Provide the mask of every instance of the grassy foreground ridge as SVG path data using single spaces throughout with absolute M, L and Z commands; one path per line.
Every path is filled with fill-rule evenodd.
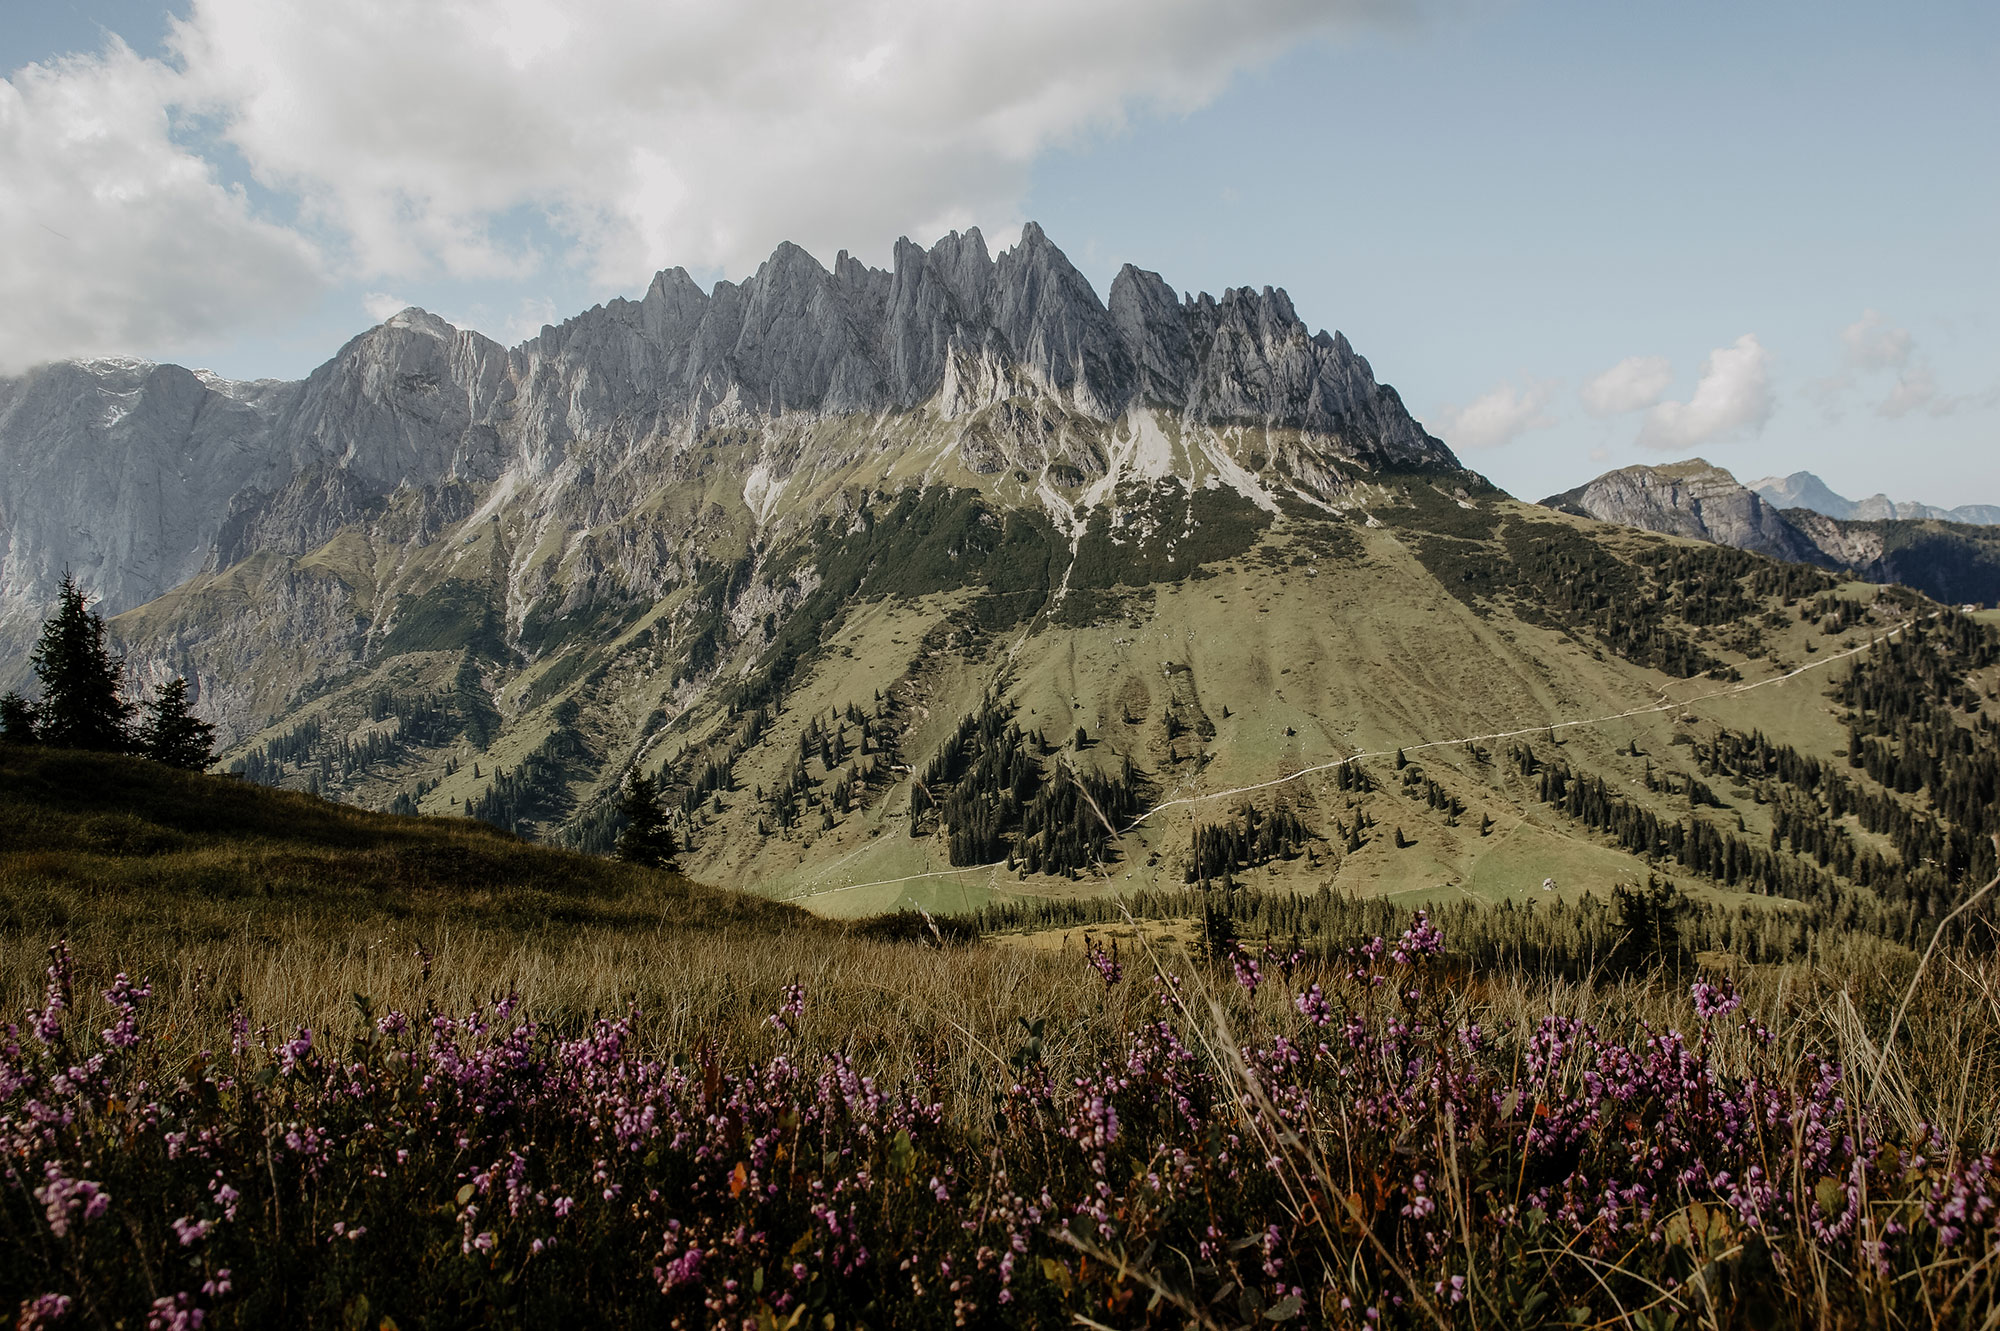
M 0 1054 L 0 1296 L 22 1326 L 585 1326 L 1991 1326 L 2000 1258 L 2000 972 L 1987 934 L 1954 926 L 1931 955 L 1832 926 L 1761 963 L 1663 938 L 1636 955 L 1617 930 L 1534 911 L 1399 912 L 1387 903 L 1193 892 L 1192 951 L 1157 917 L 962 938 L 892 919 L 840 926 L 758 899 L 521 842 L 466 822 L 390 818 L 119 758 L 0 750 L 0 932 L 10 1024 Z M 1505 947 L 1508 932 L 1568 947 Z

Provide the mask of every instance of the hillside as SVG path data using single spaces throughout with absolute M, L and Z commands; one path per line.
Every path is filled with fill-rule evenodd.
M 104 938 L 170 955 L 176 941 L 210 943 L 240 933 L 330 926 L 357 931 L 397 924 L 422 932 L 489 927 L 507 930 L 670 924 L 683 932 L 814 928 L 817 922 L 798 910 L 594 856 L 530 844 L 475 820 L 398 817 L 222 777 L 180 771 L 139 759 L 0 744 L 0 934 L 32 958 L 56 936 Z
M 226 738 L 223 769 L 365 807 L 488 822 L 530 839 L 601 853 L 616 839 L 618 783 L 635 768 L 661 776 L 694 879 L 856 917 L 911 904 L 950 914 L 1225 881 L 1422 901 L 1577 899 L 1667 870 L 1699 896 L 1785 898 L 1793 909 L 1912 938 L 1982 866 L 1984 815 L 1930 812 L 1959 773 L 1956 733 L 1993 725 L 1988 638 L 1911 592 L 1713 544 L 1741 490 L 1748 529 L 1799 530 L 1714 468 L 1632 482 L 1662 514 L 1698 514 L 1706 525 L 1663 535 L 1518 502 L 1459 465 L 1339 334 L 1311 332 L 1278 289 L 1175 298 L 1161 278 L 1128 266 L 1103 302 L 1038 228 L 995 259 L 975 233 L 900 249 L 893 274 L 782 249 L 750 281 L 704 294 L 669 272 L 644 299 L 595 309 L 510 352 L 414 311 L 357 338 L 303 385 L 238 396 L 265 423 L 254 452 L 289 476 L 234 493 L 201 571 L 110 621 L 140 680 L 187 674 Z M 1902 705 L 1949 708 L 1955 731 L 1897 712 L 1879 733 L 1888 755 L 1850 789 L 1822 779 L 1870 724 L 1837 690 L 1876 640 Z M 1789 777 L 1732 766 L 1742 746 L 1797 755 Z M 1891 659 L 1890 639 L 1923 642 L 1942 674 Z M 1905 753 L 1919 720 L 1936 754 Z

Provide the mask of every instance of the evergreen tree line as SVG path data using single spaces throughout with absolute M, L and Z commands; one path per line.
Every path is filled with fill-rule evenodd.
M 1842 632 L 1872 620 L 1873 616 L 1865 605 L 1853 599 L 1825 593 L 1809 603 L 1799 605 L 1799 618 L 1801 622 L 1819 621 L 1824 633 L 1831 634 Z
M 385 687 L 372 692 L 369 699 L 369 718 L 372 724 L 394 719 L 397 724 L 396 735 L 404 744 L 433 748 L 447 744 L 464 729 L 465 723 L 452 699 L 431 692 L 411 697 L 398 694 Z
M 308 791 L 317 795 L 373 768 L 399 759 L 406 749 L 398 736 L 386 731 L 371 731 L 357 738 L 342 737 L 329 745 L 323 741 L 323 727 L 318 717 L 311 717 L 230 765 L 230 771 L 260 785 L 279 786 L 287 775 L 306 774 Z
M 1217 880 L 1225 887 L 1233 887 L 1235 871 L 1254 868 L 1278 859 L 1295 859 L 1314 836 L 1294 810 L 1281 804 L 1268 813 L 1247 804 L 1238 809 L 1229 821 L 1218 824 L 1201 824 L 1194 827 L 1186 881 L 1206 888 Z
M 320 718 L 316 715 L 303 719 L 282 735 L 274 736 L 257 749 L 231 764 L 230 771 L 260 785 L 275 786 L 280 784 L 290 764 L 303 764 L 315 755 L 322 738 L 323 728 Z
M 1467 809 L 1462 799 L 1449 793 L 1436 780 L 1429 778 L 1418 766 L 1407 766 L 1402 773 L 1403 794 L 1410 798 L 1423 800 L 1427 807 L 1444 813 L 1446 826 L 1456 826 Z
M 767 836 L 773 827 L 788 830 L 804 827 L 809 811 L 819 809 L 819 830 L 831 830 L 835 814 L 846 815 L 875 790 L 889 784 L 894 751 L 893 703 L 877 690 L 871 711 L 851 702 L 808 717 L 800 733 L 797 752 L 771 787 L 756 786 L 752 794 L 759 807 L 758 832 Z M 778 714 L 773 703 L 748 712 L 749 719 L 731 752 L 742 753 L 768 730 Z
M 289 777 L 303 775 L 309 792 L 320 795 L 364 773 L 399 760 L 413 747 L 438 748 L 462 734 L 491 736 L 497 715 L 473 671 L 472 687 L 478 689 L 478 698 L 468 699 L 463 665 L 451 695 L 428 693 L 409 698 L 382 687 L 368 695 L 369 722 L 395 721 L 395 730 L 376 730 L 328 743 L 319 716 L 308 717 L 231 764 L 229 771 L 257 784 L 278 787 Z M 391 812 L 414 812 L 413 801 L 405 794 L 392 807 Z
M 1774 801 L 1774 828 L 1767 844 L 1759 846 L 1738 831 L 1733 832 L 1690 814 L 1671 821 L 1611 790 L 1602 779 L 1574 771 L 1560 760 L 1540 760 L 1528 745 L 1515 745 L 1509 752 L 1517 770 L 1536 779 L 1537 798 L 1649 861 L 1673 861 L 1712 882 L 1806 903 L 1814 926 L 1868 932 L 1911 945 L 1924 944 L 1974 880 L 1949 878 L 1941 862 L 1919 858 L 1896 862 L 1857 845 L 1822 803 L 1780 791 Z M 1879 828 L 1904 830 L 1909 846 L 1958 846 L 1977 865 L 1957 829 L 1943 827 L 1905 809 L 1898 816 L 1877 818 Z M 1883 800 L 1849 790 L 1847 809 L 1883 811 Z M 1825 789 L 1840 789 L 1823 776 Z
M 941 825 L 946 834 L 949 862 L 956 865 L 1003 863 L 1026 872 L 1077 875 L 1109 860 L 1114 854 L 1115 831 L 1140 810 L 1142 780 L 1128 757 L 1116 773 L 1078 772 L 1062 763 L 1054 774 L 1045 771 L 1044 760 L 1053 750 L 1042 731 L 1024 732 L 997 698 L 987 697 L 978 712 L 962 718 L 951 737 L 921 771 L 912 791 L 910 835 L 921 836 Z
M 1665 622 L 1669 607 L 1687 604 L 1687 596 L 1676 596 L 1674 586 L 1656 577 L 1645 577 L 1582 534 L 1554 523 L 1511 523 L 1502 538 L 1517 576 L 1515 590 L 1525 593 L 1517 607 L 1524 616 L 1590 630 L 1607 648 L 1630 661 L 1684 678 L 1708 672 L 1724 674 L 1728 668 Z
M 1744 582 L 1755 574 L 1762 557 L 1728 547 L 1716 546 L 1704 548 L 1670 547 L 1642 556 L 1639 563 L 1649 571 L 1654 591 L 1663 609 L 1692 626 L 1703 627 L 1736 622 L 1758 614 L 1763 609 L 1762 594 L 1746 589 Z
M 1956 886 L 1977 886 L 1997 872 L 1991 836 L 2000 830 L 2000 731 L 1967 676 L 2000 662 L 2000 633 L 1949 609 L 1935 620 L 1911 622 L 1896 640 L 1877 643 L 1835 688 L 1834 697 L 1853 711 L 1849 726 L 1849 764 L 1890 790 L 1926 794 L 1931 814 L 1945 825 L 1945 834 L 1910 863 L 1928 859 Z
M 1647 790 L 1684 798 L 1691 808 L 1706 806 L 1718 808 L 1725 807 L 1721 800 L 1707 784 L 1686 773 L 1655 769 L 1649 758 L 1643 772 L 1642 783 Z
M 466 739 L 477 749 L 485 750 L 498 732 L 501 717 L 484 685 L 476 659 L 468 648 L 462 659 L 454 680 L 453 707 Z
M 0 697 L 0 741 L 103 752 L 136 754 L 185 770 L 203 770 L 211 763 L 215 727 L 192 713 L 187 679 L 173 678 L 142 704 L 123 696 L 124 662 L 110 653 L 102 617 L 91 611 L 87 595 L 67 572 L 59 590 L 57 612 L 43 624 L 29 661 L 40 686 L 40 698 L 31 701 L 13 690 Z
M 555 709 L 556 728 L 518 766 L 510 770 L 496 770 L 491 784 L 478 796 L 467 801 L 466 814 L 520 835 L 528 835 L 527 824 L 557 818 L 574 806 L 569 784 L 587 773 L 595 757 L 576 725 L 580 710 L 574 700 L 566 700 Z
M 1655 878 L 1647 884 L 1620 885 L 1609 900 L 1597 897 L 1489 904 L 1460 898 L 1426 907 L 1431 919 L 1442 928 L 1450 957 L 1476 971 L 1511 970 L 1579 979 L 1658 965 L 1685 965 L 1698 952 L 1728 952 L 1754 964 L 1808 960 L 1847 936 L 1843 929 L 1806 911 L 1760 903 L 1728 904 L 1691 898 L 1667 880 Z M 1394 937 L 1409 925 L 1412 910 L 1380 897 L 1358 897 L 1325 889 L 1303 893 L 1211 885 L 1074 899 L 1032 899 L 993 903 L 969 918 L 984 933 L 1124 927 L 1131 920 L 1193 920 L 1201 922 L 1205 949 L 1221 951 L 1239 939 L 1255 953 L 1264 942 L 1323 961 L 1337 961 L 1348 948 L 1374 936 Z
M 1915 919 L 1934 919 L 1949 912 L 1967 886 L 1976 886 L 1992 876 L 1993 804 L 1965 803 L 1960 791 L 1945 801 L 1932 800 L 1934 811 L 1942 804 L 1956 811 L 1957 821 L 1946 822 L 1897 798 L 1889 789 L 1875 789 L 1849 778 L 1836 768 L 1756 733 L 1746 736 L 1724 730 L 1712 744 L 1695 744 L 1695 755 L 1703 770 L 1749 783 L 1756 802 L 1772 807 L 1771 850 L 1786 846 L 1855 883 L 1876 890 L 1889 903 L 1907 905 Z M 1839 820 L 1851 814 L 1864 829 L 1891 841 L 1896 861 L 1856 843 Z M 1972 753 L 1959 771 L 1976 790 L 1981 779 L 1990 779 L 1991 754 Z M 1888 786 L 1889 754 L 1864 755 L 1861 765 L 1876 762 L 1875 780 Z M 1859 738 L 1850 734 L 1850 764 L 1863 753 Z
M 1622 849 L 1651 861 L 1672 859 L 1694 873 L 1722 884 L 1803 901 L 1837 904 L 1843 896 L 1835 877 L 1796 857 L 1781 855 L 1690 814 L 1683 819 L 1669 820 L 1623 795 L 1613 792 L 1602 778 L 1576 772 L 1562 759 L 1541 759 L 1528 744 L 1516 743 L 1508 752 L 1516 771 L 1536 779 L 1536 798 L 1588 827 L 1604 833 Z
M 1749 588 L 1754 596 L 1779 599 L 1788 605 L 1803 597 L 1819 595 L 1838 585 L 1838 580 L 1824 571 L 1805 564 L 1779 561 L 1719 546 L 1714 550 L 1741 555 L 1755 565 L 1749 575 Z

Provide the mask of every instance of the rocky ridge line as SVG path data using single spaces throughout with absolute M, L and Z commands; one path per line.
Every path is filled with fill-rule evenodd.
M 1322 438 L 1329 452 L 1368 466 L 1456 466 L 1449 449 L 1426 433 L 1341 334 L 1310 333 L 1282 290 L 1241 288 L 1179 299 L 1158 275 L 1126 265 L 1105 300 L 1032 222 L 1016 246 L 992 257 L 977 229 L 948 235 L 930 248 L 899 240 L 891 271 L 870 268 L 843 252 L 829 270 L 798 246 L 784 244 L 748 279 L 703 292 L 682 268 L 662 270 L 641 299 L 608 301 L 511 349 L 414 308 L 353 339 L 303 381 L 241 384 L 175 366 L 126 361 L 52 363 L 0 384 L 0 640 L 37 621 L 65 567 L 77 572 L 111 614 L 149 600 L 204 569 L 230 566 L 260 549 L 298 555 L 377 508 L 400 487 L 486 486 L 508 471 L 530 479 L 555 473 L 575 442 L 621 433 L 636 445 L 720 421 L 792 415 L 931 412 L 954 421 L 1021 398 L 1103 423 L 1145 406 L 1206 425 L 1296 429 Z

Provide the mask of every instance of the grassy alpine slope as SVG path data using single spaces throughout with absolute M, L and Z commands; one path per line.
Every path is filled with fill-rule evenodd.
M 2000 1208 L 2000 986 L 1988 926 L 1952 929 L 1927 959 L 1868 934 L 1824 928 L 1798 957 L 1757 942 L 1757 923 L 1578 901 L 1515 911 L 1457 905 L 1427 919 L 1386 901 L 1210 889 L 1204 943 L 1192 955 L 1124 923 L 1052 930 L 1034 947 L 889 922 L 844 927 L 759 899 L 531 845 L 467 824 L 390 817 L 125 759 L 13 750 L 0 757 L 6 1002 L 24 1016 L 3 1049 L 0 1293 L 25 1325 L 818 1325 L 1280 1325 L 1983 1326 L 1995 1312 Z
M 1826 761 L 1845 741 L 1840 709 L 1825 697 L 1835 657 L 1932 610 L 1919 599 L 1734 552 L 1608 527 L 1515 502 L 1466 473 L 1355 473 L 1339 513 L 1167 481 L 1071 489 L 1103 505 L 1071 531 L 1030 503 L 1034 479 L 956 471 L 918 435 L 832 475 L 798 478 L 767 528 L 728 487 L 746 444 L 732 437 L 700 450 L 705 505 L 649 515 L 663 540 L 684 529 L 702 544 L 693 574 L 655 602 L 607 592 L 613 565 L 562 590 L 577 545 L 524 547 L 503 506 L 456 537 L 355 564 L 370 539 L 357 530 L 282 575 L 294 587 L 336 566 L 352 606 L 388 626 L 354 663 L 284 700 L 275 721 L 226 755 L 254 778 L 382 807 L 478 816 L 540 838 L 603 850 L 616 834 L 611 791 L 631 764 L 656 772 L 675 806 L 691 874 L 848 916 L 918 905 L 938 913 L 1188 882 L 1197 834 L 1282 811 L 1306 824 L 1305 842 L 1248 867 L 1272 888 L 1520 901 L 1548 878 L 1572 895 L 1645 875 L 1648 858 L 1579 831 L 1469 737 L 1613 716 L 1617 720 L 1558 733 L 1573 767 L 1628 788 L 1660 818 L 1680 813 L 1687 745 L 1725 731 L 1762 734 Z M 1028 841 L 1081 837 L 1055 810 L 968 840 L 952 816 L 910 818 L 920 776 L 974 756 L 947 754 L 961 721 L 991 701 L 1034 740 L 1041 788 L 1134 766 L 1133 803 L 1176 802 L 1106 848 L 1031 856 Z M 244 607 L 284 599 L 249 563 L 119 619 L 122 632 L 195 634 L 219 616 L 251 634 L 288 631 Z M 1728 798 L 1699 812 L 1757 840 L 1773 830 L 1765 801 Z M 518 611 L 504 587 L 526 559 L 544 568 L 555 610 Z M 1369 788 L 1343 787 L 1326 765 L 1360 753 Z M 218 643 L 258 660 L 287 659 L 271 644 Z M 1416 784 L 1388 760 L 1397 748 L 1420 753 Z M 1651 788 L 1654 769 L 1679 769 L 1671 791 Z M 969 863 L 972 841 L 1001 852 Z M 1990 695 L 1992 671 L 1968 676 Z

